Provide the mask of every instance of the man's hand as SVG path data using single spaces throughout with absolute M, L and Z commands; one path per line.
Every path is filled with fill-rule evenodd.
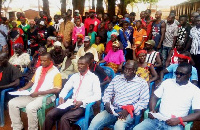
M 72 109 L 76 109 L 79 108 L 82 104 L 83 106 L 83 102 L 81 101 L 76 101 L 75 103 L 74 101 L 74 106 L 76 106 Z
M 18 89 L 18 91 L 22 91 L 26 89 L 23 88 L 19 88 L 21 89 Z
M 161 44 L 158 44 L 157 49 L 158 51 L 161 47 Z
M 111 108 L 110 107 L 110 103 L 107 102 L 105 105 L 105 109 L 108 113 L 113 114 Z
M 180 122 L 179 118 L 172 118 L 170 119 L 169 119 L 165 122 L 170 126 L 175 126 L 179 124 Z
M 148 117 L 151 119 L 154 119 L 154 116 L 150 113 L 148 113 Z M 154 110 L 150 112 L 155 113 L 157 112 Z
M 122 119 L 126 119 L 126 118 L 129 114 L 127 110 L 123 110 L 117 114 L 119 114 L 119 117 L 117 118 Z
M 63 104 L 64 102 L 64 100 L 61 96 L 59 99 L 59 105 Z
M 30 96 L 34 98 L 34 97 L 38 97 L 39 93 L 37 92 L 35 92 L 30 95 Z

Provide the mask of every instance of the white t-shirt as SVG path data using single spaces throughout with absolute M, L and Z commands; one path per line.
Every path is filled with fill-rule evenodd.
M 190 108 L 192 105 L 192 109 L 200 109 L 200 89 L 196 86 L 189 82 L 185 85 L 181 85 L 177 84 L 175 79 L 168 79 L 163 82 L 162 83 L 160 86 L 154 93 L 158 98 L 161 98 L 161 102 L 160 106 L 159 113 L 165 117 L 171 118 L 172 116 L 173 115 L 177 117 L 182 117 L 187 116 Z

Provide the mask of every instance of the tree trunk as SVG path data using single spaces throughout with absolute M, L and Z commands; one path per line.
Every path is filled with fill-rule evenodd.
M 95 9 L 95 0 L 92 0 L 92 9 Z
M 50 15 L 49 5 L 49 1 L 47 0 L 43 0 L 43 11 L 47 13 L 47 15 Z
M 3 17 L 1 16 L 2 4 L 2 0 L 0 0 L 0 17 Z
M 66 0 L 62 0 L 61 7 L 61 15 L 63 15 L 66 11 Z
M 120 11 L 121 15 L 123 15 L 123 17 L 126 12 L 126 8 L 127 4 L 124 0 L 120 0 L 120 9 L 121 13 Z
M 80 13 L 83 17 L 85 3 L 85 0 L 72 0 L 73 8 L 73 13 L 75 10 L 79 10 L 79 15 Z
M 110 16 L 114 16 L 115 14 L 115 0 L 108 0 L 108 13 Z
M 103 0 L 97 0 L 97 11 L 96 9 L 97 14 L 100 13 L 102 13 L 103 15 L 104 11 L 103 4 Z

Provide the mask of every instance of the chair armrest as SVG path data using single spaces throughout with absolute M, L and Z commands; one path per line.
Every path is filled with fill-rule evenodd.
M 193 126 L 193 122 L 188 122 L 185 126 L 185 130 L 191 130 L 192 126 Z
M 87 104 L 85 111 L 85 123 L 87 124 L 87 128 L 88 128 L 90 116 L 91 116 L 91 111 L 90 111 L 92 107 L 95 103 L 96 102 L 92 102 L 92 103 Z
M 55 94 L 47 94 L 49 95 L 45 95 L 43 98 L 42 104 L 42 108 L 46 108 L 46 106 L 47 98 L 48 98 L 54 95 Z
M 70 98 L 70 95 L 71 97 L 73 93 L 73 89 L 72 89 L 68 92 L 67 96 L 63 99 L 66 100 L 69 98 Z M 56 106 L 60 105 L 59 104 L 59 98 L 57 98 L 56 101 Z
M 100 63 L 99 66 L 105 66 L 107 64 L 105 63 Z

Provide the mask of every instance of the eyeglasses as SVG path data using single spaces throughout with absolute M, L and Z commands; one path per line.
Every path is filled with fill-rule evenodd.
M 176 72 L 178 71 L 174 72 L 176 74 L 174 75 L 179 75 L 181 77 L 187 75 L 187 74 L 180 72 Z

